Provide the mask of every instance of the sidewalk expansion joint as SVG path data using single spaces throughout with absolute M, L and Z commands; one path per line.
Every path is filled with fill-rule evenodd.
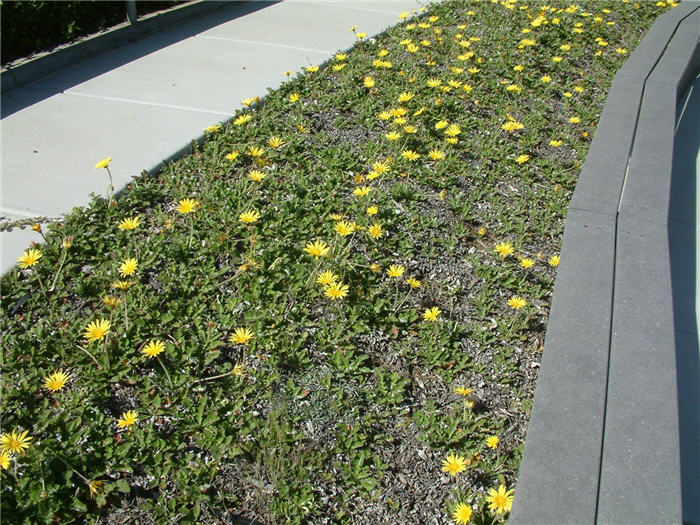
M 64 91 L 63 94 L 97 99 L 136 104 L 156 107 L 160 107 L 179 110 L 217 115 L 227 117 L 233 117 L 235 113 L 228 113 L 200 108 L 191 107 L 169 104 L 152 102 L 102 95 L 97 95 L 77 92 L 72 90 Z
M 266 46 L 282 48 L 292 50 L 315 52 L 325 54 L 332 54 L 333 51 L 302 47 L 261 41 L 255 41 L 225 37 L 197 35 L 195 38 L 219 40 Z

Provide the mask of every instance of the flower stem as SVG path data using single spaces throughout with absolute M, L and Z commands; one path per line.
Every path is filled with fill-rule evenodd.
M 171 388 L 173 388 L 173 384 L 169 373 L 161 360 L 159 356 L 156 356 L 157 359 L 162 368 L 165 373 L 167 377 Z
M 67 254 L 67 249 L 64 248 L 62 259 L 51 286 L 48 292 L 52 292 L 55 288 L 56 282 L 65 262 Z
M 113 195 L 114 189 L 112 176 L 108 166 L 105 166 L 106 171 L 107 170 L 110 182 L 108 186 L 109 204 L 110 205 L 114 202 Z
M 36 270 L 35 269 L 35 273 L 39 282 L 41 289 L 43 295 L 46 300 L 48 300 L 44 286 L 39 274 L 40 273 Z
M 81 346 L 78 345 L 78 348 L 82 350 L 84 352 L 96 363 L 98 367 L 101 367 L 100 363 L 96 360 L 96 358 L 86 349 Z

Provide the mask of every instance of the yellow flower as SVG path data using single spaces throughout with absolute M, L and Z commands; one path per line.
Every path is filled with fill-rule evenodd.
M 270 147 L 274 148 L 278 148 L 282 146 L 283 142 L 281 138 L 277 136 L 273 136 L 269 138 L 267 142 Z
M 398 140 L 401 136 L 401 134 L 395 131 L 392 131 L 385 134 L 385 138 L 391 141 L 393 141 Z
M 250 329 L 246 328 L 237 328 L 234 332 L 229 339 L 231 343 L 237 344 L 248 345 L 249 341 L 253 338 L 254 334 Z
M 437 321 L 438 316 L 443 312 L 437 307 L 432 307 L 434 308 L 427 308 L 422 315 L 425 321 L 429 322 L 433 322 Z
M 353 192 L 354 195 L 359 197 L 363 197 L 369 194 L 372 190 L 372 188 L 368 186 L 365 186 L 361 187 L 357 187 Z
M 524 128 L 523 124 L 515 120 L 511 120 L 509 119 L 504 125 L 503 123 L 502 129 L 503 129 L 510 132 L 517 130 L 519 130 Z
M 38 249 L 31 249 L 24 251 L 22 255 L 17 259 L 19 267 L 23 269 L 29 268 L 37 263 L 39 259 L 43 256 L 42 252 Z
M 406 159 L 410 161 L 412 161 L 417 160 L 420 156 L 418 153 L 411 150 L 406 150 L 402 152 L 401 156 Z
M 319 66 L 309 66 L 305 68 L 307 72 L 313 73 L 318 71 L 319 70 Z
M 556 63 L 560 62 L 564 59 L 563 58 L 559 56 L 555 56 L 551 59 Z
M 41 233 L 42 231 L 42 227 L 40 223 L 36 223 L 32 225 L 31 229 L 34 231 L 38 233 Z
M 472 391 L 472 389 L 468 387 L 458 387 L 455 389 L 455 393 L 459 395 L 466 396 L 470 395 Z
M 165 343 L 159 340 L 152 340 L 143 347 L 141 351 L 142 353 L 150 358 L 156 357 L 165 350 Z
M 259 170 L 253 170 L 248 173 L 248 177 L 252 180 L 258 182 L 262 181 L 266 176 L 267 175 L 263 172 Z
M 380 120 L 384 120 L 384 121 L 388 120 L 393 116 L 391 112 L 387 111 L 382 111 L 377 115 Z
M 398 101 L 401 103 L 410 101 L 414 96 L 414 94 L 410 92 L 402 92 L 398 97 Z
M 411 125 L 407 125 L 403 127 L 404 132 L 408 134 L 414 134 L 417 132 L 417 128 L 415 126 Z
M 247 98 L 242 100 L 242 105 L 249 107 L 253 105 L 254 103 L 259 102 L 259 97 L 255 97 Z
M 495 245 L 494 249 L 500 256 L 504 258 L 514 253 L 514 249 L 511 243 L 502 242 Z
M 134 217 L 132 218 L 124 218 L 118 225 L 119 230 L 132 230 L 138 227 L 140 223 L 140 217 Z
M 236 118 L 233 122 L 234 125 L 238 125 L 239 126 L 245 124 L 251 120 L 252 116 L 248 114 L 243 114 Z
M 125 428 L 131 431 L 131 426 L 133 426 L 138 420 L 136 412 L 131 410 L 123 413 L 119 419 L 118 418 L 117 424 L 118 428 Z
M 427 83 L 428 86 L 433 88 L 438 87 L 442 84 L 441 80 L 432 78 L 428 80 Z
M 0 454 L 0 468 L 4 469 L 5 470 L 9 469 L 9 468 L 11 464 L 11 457 L 9 453 L 10 452 L 4 451 Z
M 449 125 L 448 121 L 444 120 L 441 120 L 435 124 L 435 128 L 436 130 L 440 130 L 448 126 Z
M 329 253 L 330 249 L 324 241 L 320 240 L 316 240 L 314 243 L 310 242 L 305 245 L 304 251 L 316 258 L 320 257 L 325 256 Z
M 530 258 L 524 258 L 520 260 L 520 263 L 521 267 L 525 268 L 529 268 L 533 266 L 534 264 L 534 260 Z
M 102 489 L 105 481 L 97 480 L 91 480 L 87 482 L 90 494 L 91 499 L 95 499 L 98 496 Z
M 98 320 L 90 322 L 85 329 L 83 336 L 90 344 L 94 341 L 103 339 L 109 332 L 111 324 L 109 320 L 103 319 L 98 319 Z
M 478 235 L 483 236 L 486 234 L 486 230 L 483 226 L 481 227 L 480 227 L 478 231 L 477 230 Z
M 30 443 L 34 438 L 27 436 L 28 432 L 27 430 L 20 433 L 13 431 L 10 433 L 4 433 L 0 434 L 0 451 L 13 454 L 25 455 Z
M 138 264 L 137 260 L 134 258 L 129 258 L 122 262 L 118 270 L 123 277 L 133 275 L 136 271 Z
M 112 157 L 105 157 L 96 163 L 94 167 L 95 169 L 106 168 L 108 167 L 112 160 Z
M 448 473 L 453 477 L 466 469 L 467 464 L 466 457 L 452 453 L 447 455 L 446 459 L 442 463 L 442 471 Z
M 44 381 L 44 388 L 52 392 L 52 393 L 58 391 L 64 387 L 69 378 L 69 375 L 65 374 L 61 369 L 47 376 Z
M 551 267 L 556 267 L 559 265 L 560 259 L 559 255 L 554 255 L 549 258 L 548 263 Z
M 412 288 L 418 288 L 422 285 L 421 281 L 415 278 L 411 277 L 406 280 L 407 284 Z
M 226 155 L 225 154 L 225 159 L 226 159 L 232 162 L 233 161 L 241 154 L 237 151 L 234 151 L 230 153 Z
M 618 54 L 626 54 L 628 49 L 619 47 L 615 49 Z
M 119 281 L 117 282 L 112 284 L 112 287 L 118 289 L 122 290 L 126 290 L 133 286 L 134 282 L 132 281 Z
M 369 268 L 373 273 L 379 273 L 381 270 L 381 266 L 377 263 L 372 263 Z
M 578 117 L 572 117 L 567 120 L 571 123 L 580 123 L 581 121 L 582 120 Z
M 487 497 L 485 499 L 488 504 L 489 502 L 489 510 L 494 511 L 498 514 L 511 510 L 513 499 L 513 489 L 506 491 L 506 487 L 501 484 L 497 490 L 493 488 L 489 489 Z
M 466 525 L 469 521 L 471 517 L 472 513 L 472 508 L 463 502 L 459 502 L 456 506 L 453 512 L 452 516 L 454 520 L 457 525 Z
M 215 124 L 217 125 L 212 125 L 205 128 L 204 131 L 206 133 L 213 133 L 218 131 L 221 129 L 221 125 L 219 124 Z
M 241 363 L 237 363 L 234 367 L 232 371 L 234 375 L 238 377 L 242 377 L 246 375 L 246 369 L 245 365 Z
M 526 162 L 530 159 L 530 155 L 526 154 L 521 154 L 516 158 L 516 162 L 519 164 L 522 164 Z
M 549 140 L 549 145 L 553 147 L 560 147 L 563 143 L 563 141 L 559 140 L 551 140 L 550 142 Z
M 459 126 L 455 124 L 451 124 L 445 131 L 444 133 L 450 137 L 454 137 L 458 136 L 461 132 L 461 130 Z
M 104 303 L 106 306 L 113 307 L 117 306 L 120 302 L 118 299 L 111 295 L 107 295 L 102 298 L 103 305 Z
M 251 157 L 256 158 L 258 158 L 262 156 L 264 152 L 264 148 L 254 146 L 250 146 L 248 149 L 248 153 Z
M 300 94 L 295 92 L 295 93 L 290 94 L 288 99 L 290 103 L 294 103 L 298 101 L 300 98 Z
M 378 223 L 374 223 L 373 225 L 368 228 L 368 233 L 373 239 L 377 239 L 381 237 L 383 235 L 383 231 L 381 225 Z
M 375 80 L 370 76 L 366 76 L 363 82 L 365 87 L 370 88 L 374 87 L 375 85 Z
M 187 214 L 195 212 L 200 206 L 199 202 L 193 199 L 183 199 L 178 202 L 177 211 L 182 214 Z
M 259 220 L 260 216 L 260 212 L 253 210 L 247 210 L 249 211 L 242 212 L 239 216 L 239 221 L 250 224 L 255 222 Z
M 431 149 L 428 154 L 429 158 L 433 160 L 442 160 L 446 157 L 445 153 L 439 150 L 435 149 Z
M 551 76 L 547 75 L 543 75 L 540 79 L 542 83 L 547 83 L 551 82 L 552 79 Z
M 536 41 L 533 39 L 522 39 L 520 43 L 520 47 L 530 46 L 534 46 L 536 45 Z
M 517 65 L 513 67 L 513 70 L 519 72 L 523 71 L 525 69 L 523 65 Z
M 346 236 L 352 234 L 356 229 L 354 224 L 344 221 L 338 221 L 334 227 L 335 231 L 342 236 Z
M 498 436 L 493 435 L 486 438 L 486 446 L 492 449 L 496 448 L 499 442 L 499 440 Z
M 522 298 L 518 296 L 512 296 L 507 302 L 508 305 L 517 310 L 522 308 L 527 305 L 527 302 Z
M 342 61 L 346 59 L 347 58 L 347 54 L 341 53 L 339 53 L 335 55 L 335 59 L 339 61 Z
M 371 216 L 376 215 L 378 212 L 378 208 L 375 206 L 370 206 L 366 209 L 366 213 Z
M 347 296 L 349 289 L 348 285 L 343 285 L 342 282 L 333 282 L 327 286 L 324 293 L 328 297 L 333 300 L 341 299 Z
M 387 274 L 391 277 L 393 278 L 397 278 L 401 277 L 405 270 L 403 266 L 401 265 L 396 265 L 392 264 L 387 270 Z
M 479 73 L 480 69 L 476 67 L 471 67 L 466 70 L 470 73 L 473 74 Z
M 316 281 L 317 283 L 322 285 L 327 286 L 339 281 L 339 277 L 331 270 L 327 270 L 319 275 Z
M 522 91 L 522 87 L 521 89 L 517 84 L 511 84 L 506 87 L 506 89 L 507 91 L 519 93 Z

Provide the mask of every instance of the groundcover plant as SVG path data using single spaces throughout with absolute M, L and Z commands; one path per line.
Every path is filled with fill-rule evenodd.
M 492 523 L 506 520 L 510 510 L 543 341 L 566 209 L 612 78 L 656 16 L 673 6 L 663 2 L 447 2 L 399 16 L 398 25 L 372 40 L 355 27 L 356 45 L 319 67 L 310 65 L 263 99 L 250 98 L 233 121 L 210 126 L 190 154 L 165 166 L 156 176 L 137 176 L 117 200 L 98 198 L 42 230 L 46 243 L 29 248 L 2 281 L 2 518 L 9 523 L 367 523 Z M 107 184 L 120 159 L 84 159 Z

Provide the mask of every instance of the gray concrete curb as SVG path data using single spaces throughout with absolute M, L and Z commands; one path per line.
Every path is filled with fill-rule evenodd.
M 679 524 L 691 521 L 687 471 L 680 464 L 688 454 L 689 432 L 679 433 L 679 419 L 688 415 L 679 390 L 696 392 L 677 382 L 677 373 L 688 364 L 677 333 L 679 312 L 679 278 L 694 278 L 695 264 L 679 265 L 680 254 L 687 256 L 695 242 L 695 191 L 671 191 L 680 182 L 673 170 L 677 105 L 700 68 L 700 3 L 684 2 L 658 19 L 615 78 L 569 208 L 542 362 L 510 522 L 515 525 L 576 524 Z M 682 290 L 686 297 L 695 295 L 686 285 Z M 691 205 L 692 200 L 692 228 L 687 226 Z
M 164 29 L 210 13 L 231 5 L 232 1 L 210 0 L 195 0 L 194 2 L 163 12 L 144 16 L 133 24 L 126 22 L 100 33 L 88 37 L 74 43 L 65 45 L 49 52 L 39 54 L 29 60 L 2 68 L 0 75 L 1 92 L 38 80 L 63 68 L 105 52 L 139 40 Z M 252 0 L 232 0 L 245 5 Z M 275 2 L 271 0 L 267 4 Z

